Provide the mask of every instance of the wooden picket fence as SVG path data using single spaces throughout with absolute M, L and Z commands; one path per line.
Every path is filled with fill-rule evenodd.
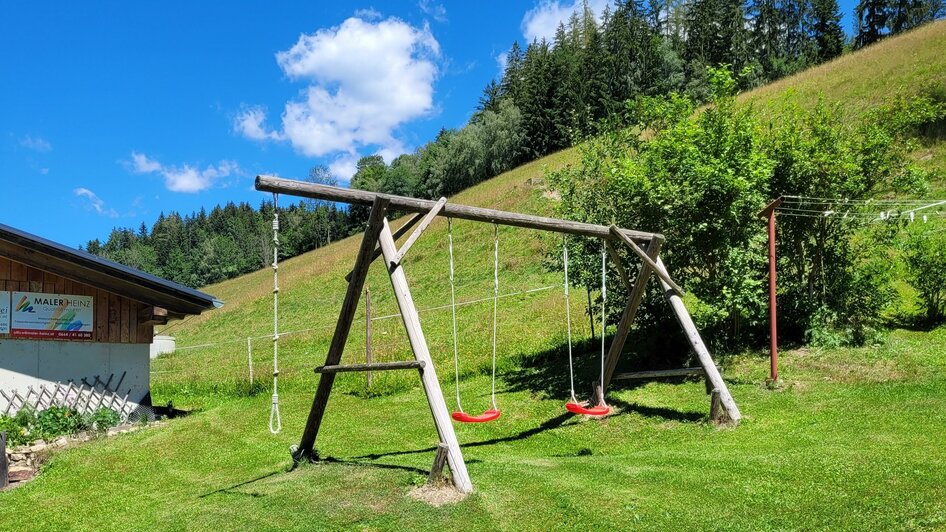
M 125 376 L 123 373 L 116 386 L 110 386 L 115 377 L 113 373 L 104 381 L 97 374 L 91 382 L 84 377 L 78 384 L 71 380 L 65 383 L 59 382 L 50 385 L 30 386 L 23 395 L 16 389 L 10 391 L 0 390 L 0 414 L 11 416 L 25 408 L 38 412 L 45 410 L 53 406 L 66 406 L 74 409 L 82 414 L 92 413 L 101 408 L 109 408 L 119 413 L 122 422 L 127 422 L 128 418 L 135 410 L 137 405 L 128 401 L 130 390 L 122 396 L 118 391 Z

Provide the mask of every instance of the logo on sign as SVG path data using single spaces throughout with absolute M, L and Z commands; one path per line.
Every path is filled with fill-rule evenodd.
M 27 296 L 23 296 L 16 306 L 16 312 L 24 312 L 35 313 L 33 306 L 29 304 L 29 299 Z

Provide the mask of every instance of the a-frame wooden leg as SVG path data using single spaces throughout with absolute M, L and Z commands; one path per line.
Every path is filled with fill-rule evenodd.
M 606 392 L 616 368 L 632 325 L 646 290 L 646 285 L 653 271 L 647 263 L 643 264 L 631 291 L 628 297 L 628 301 L 607 354 L 602 385 L 602 393 Z M 657 259 L 663 241 L 655 238 L 651 240 L 646 251 L 647 255 L 652 259 Z
M 373 203 L 365 233 L 361 244 L 336 327 L 324 365 L 336 365 L 340 362 L 372 259 L 372 255 L 381 230 L 386 227 L 385 218 L 389 201 L 378 197 Z M 293 459 L 297 465 L 300 461 L 316 458 L 313 449 L 336 374 L 332 373 L 322 373 L 299 446 L 293 453 Z
M 726 411 L 733 425 L 737 425 L 741 419 L 741 414 L 736 404 L 720 374 L 694 323 L 680 297 L 662 278 L 658 277 L 666 295 L 692 347 L 696 353 L 708 379 L 711 383 L 713 388 L 719 391 L 719 399 Z M 658 268 L 665 272 L 667 271 L 662 261 L 659 257 L 655 261 Z
M 385 219 L 379 238 L 382 253 L 388 267 L 393 289 L 415 358 L 425 364 L 424 368 L 421 372 L 423 386 L 441 443 L 446 444 L 448 453 L 447 458 L 452 474 L 453 483 L 457 490 L 463 493 L 471 493 L 473 488 L 452 423 L 445 401 L 431 358 L 429 350 L 402 266 L 395 261 L 397 249 L 390 229 Z

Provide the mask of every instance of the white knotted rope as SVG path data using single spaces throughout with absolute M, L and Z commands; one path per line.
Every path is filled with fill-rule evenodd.
M 278 342 L 279 338 L 278 329 L 278 266 L 279 228 L 278 194 L 273 193 L 274 218 L 272 223 L 273 233 L 273 260 L 272 264 L 273 274 L 273 384 L 272 404 L 269 420 L 269 429 L 272 434 L 278 434 L 281 430 L 281 421 L 279 409 L 278 384 Z

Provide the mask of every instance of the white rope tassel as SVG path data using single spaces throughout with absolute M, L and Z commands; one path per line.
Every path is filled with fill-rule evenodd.
M 281 432 L 281 421 L 279 409 L 278 384 L 278 342 L 279 338 L 278 329 L 278 258 L 279 234 L 278 195 L 274 193 L 273 198 L 274 216 L 272 225 L 273 229 L 273 261 L 272 265 L 273 271 L 273 344 L 273 384 L 272 405 L 269 420 L 269 429 L 272 434 L 277 434 Z
M 569 294 L 568 261 L 567 236 L 563 236 L 563 253 L 564 275 L 564 289 L 566 313 L 567 329 L 568 355 L 569 363 L 570 385 L 571 399 L 574 404 L 578 402 L 575 396 L 573 361 L 570 311 Z
M 448 238 L 449 260 L 449 278 L 451 290 L 452 329 L 453 341 L 455 376 L 456 401 L 458 411 L 463 412 L 460 400 L 458 357 L 457 324 L 456 315 L 455 286 L 453 245 L 452 234 L 452 219 L 448 219 Z
M 493 409 L 498 410 L 496 399 L 495 385 L 496 377 L 496 362 L 497 340 L 497 315 L 499 288 L 498 273 L 498 246 L 499 242 L 498 235 L 498 225 L 494 223 L 494 301 L 492 347 L 492 373 L 491 396 Z

